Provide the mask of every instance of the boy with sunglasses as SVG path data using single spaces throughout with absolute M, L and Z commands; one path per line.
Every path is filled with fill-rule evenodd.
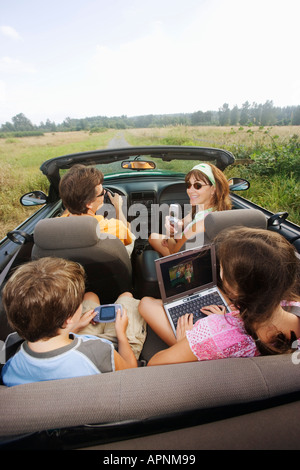
M 84 216 L 88 215 L 96 218 L 99 223 L 100 231 L 109 235 L 113 235 L 120 239 L 126 247 L 134 242 L 134 236 L 130 230 L 130 226 L 127 222 L 122 210 L 122 202 L 121 197 L 117 194 L 113 195 L 109 192 L 104 190 L 102 185 L 104 177 L 102 172 L 94 167 L 89 167 L 78 164 L 72 167 L 62 178 L 59 186 L 60 196 L 64 205 L 67 210 L 61 217 L 80 216 Z M 102 215 L 97 215 L 96 213 L 104 203 L 104 195 L 107 194 L 116 211 L 116 218 L 105 219 Z

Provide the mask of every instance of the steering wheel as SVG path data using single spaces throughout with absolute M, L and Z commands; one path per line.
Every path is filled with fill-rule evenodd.
M 115 193 L 109 189 L 104 187 L 105 192 L 106 190 L 104 197 L 104 204 L 111 204 L 112 206 L 112 203 L 109 196 L 108 195 L 109 192 L 113 197 L 115 194 Z

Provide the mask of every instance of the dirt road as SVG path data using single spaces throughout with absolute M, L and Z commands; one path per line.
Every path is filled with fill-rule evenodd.
M 126 140 L 123 132 L 118 132 L 118 133 L 114 138 L 110 140 L 107 146 L 108 149 L 115 148 L 120 148 L 129 147 L 130 145 Z

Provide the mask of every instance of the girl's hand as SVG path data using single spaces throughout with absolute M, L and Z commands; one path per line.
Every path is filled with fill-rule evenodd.
M 204 306 L 201 310 L 200 308 L 201 312 L 207 315 L 214 314 L 225 314 L 226 310 L 225 306 L 219 305 L 210 305 L 205 307 Z
M 180 316 L 177 323 L 176 334 L 176 338 L 178 342 L 186 336 L 186 331 L 192 329 L 193 327 L 193 314 L 187 314 Z

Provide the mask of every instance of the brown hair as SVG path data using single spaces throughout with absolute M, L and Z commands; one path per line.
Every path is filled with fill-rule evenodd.
M 258 340 L 256 332 L 258 327 L 269 320 L 282 300 L 290 300 L 297 297 L 297 282 L 299 282 L 299 261 L 291 244 L 280 234 L 266 230 L 251 228 L 230 228 L 220 233 L 215 239 L 218 256 L 223 273 L 223 287 L 229 286 L 235 291 L 232 300 L 236 308 L 238 308 L 246 330 L 257 342 L 257 346 L 261 353 L 268 354 L 290 352 L 292 343 L 296 338 L 291 331 L 291 338 L 286 338 L 280 331 L 271 339 L 270 344 L 265 344 Z
M 95 187 L 103 182 L 103 173 L 98 169 L 94 167 L 87 167 L 80 164 L 76 164 L 63 176 L 60 182 L 59 187 L 60 196 L 65 207 L 70 213 L 79 215 L 87 213 L 88 210 L 86 205 L 95 200 L 96 196 Z
M 9 323 L 21 337 L 31 342 L 56 336 L 58 329 L 62 327 L 66 319 L 74 315 L 82 302 L 85 290 L 85 276 L 83 267 L 77 263 L 63 259 L 47 257 L 21 265 L 12 275 L 7 282 L 3 290 L 3 304 L 7 314 Z
M 232 205 L 229 194 L 229 185 L 227 180 L 225 176 L 222 171 L 212 164 L 207 164 L 211 167 L 215 180 L 215 192 L 213 196 L 212 202 L 212 206 L 215 211 L 220 211 L 227 210 L 231 209 Z M 206 175 L 197 169 L 192 169 L 185 177 L 185 182 L 188 183 L 192 175 L 199 181 L 202 181 L 212 186 L 211 182 Z M 192 207 L 192 216 L 193 218 L 196 211 L 196 207 Z

